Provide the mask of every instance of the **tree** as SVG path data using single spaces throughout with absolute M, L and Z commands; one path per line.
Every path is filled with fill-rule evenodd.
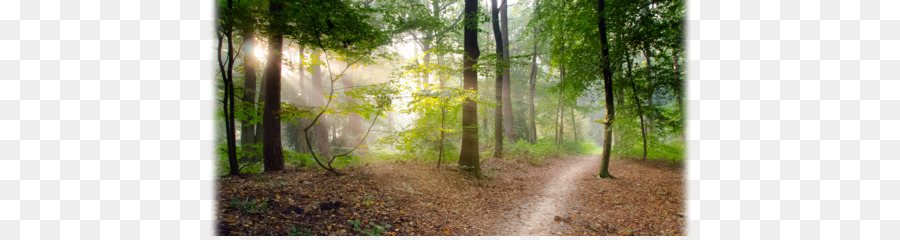
M 504 100 L 507 96 L 504 96 L 505 79 L 508 77 L 504 75 L 504 69 L 503 64 L 504 46 L 503 39 L 498 18 L 498 16 L 500 9 L 497 5 L 497 0 L 492 0 L 492 5 L 491 18 L 496 46 L 497 59 L 495 65 L 495 75 L 496 79 L 495 90 L 496 105 L 494 113 L 495 117 L 494 134 L 495 140 L 494 153 L 494 157 L 501 158 L 503 149 L 503 138 L 505 121 L 506 117 L 504 116 L 505 108 L 503 105 L 505 104 Z
M 611 149 L 611 145 L 612 127 L 615 114 L 613 98 L 612 81 L 612 72 L 610 67 L 609 50 L 606 21 L 605 0 L 598 0 L 598 26 L 600 34 L 600 38 L 602 55 L 601 63 L 605 97 L 606 111 L 606 117 L 603 122 L 604 128 L 603 150 L 601 158 L 601 167 L 599 177 L 604 178 L 614 178 L 609 172 L 609 161 Z
M 510 71 L 509 37 L 508 20 L 507 11 L 508 5 L 506 0 L 503 0 L 500 6 L 500 17 L 502 45 L 502 77 L 502 89 L 503 123 L 506 136 L 510 141 L 515 142 L 517 138 L 516 137 L 514 118 L 512 107 Z
M 647 143 L 645 126 L 643 114 L 643 111 L 634 79 L 632 77 L 632 60 L 630 56 L 626 53 L 626 58 L 627 70 L 626 75 L 629 80 L 632 89 L 632 93 L 634 100 L 635 104 L 637 105 L 638 115 L 640 121 L 641 133 L 643 144 L 643 149 L 642 160 L 646 160 L 647 152 Z
M 536 61 L 537 57 L 537 35 L 538 31 L 537 26 L 533 27 L 534 35 L 533 43 L 532 64 L 530 76 L 529 81 L 529 94 L 528 98 L 529 108 L 529 118 L 527 130 L 528 134 L 528 139 L 531 144 L 535 144 L 537 139 L 534 99 L 537 71 L 538 70 Z M 535 5 L 537 5 L 537 1 L 535 1 Z
M 242 100 L 255 110 L 256 100 L 256 94 L 257 80 L 255 64 L 256 64 L 254 53 L 255 47 L 255 35 L 253 29 L 245 29 L 243 33 L 243 57 L 244 81 L 244 94 Z M 255 124 L 251 124 L 249 120 L 242 122 L 241 135 L 241 144 L 249 144 L 255 142 Z
M 309 80 L 306 79 L 306 72 L 303 58 L 304 56 L 305 49 L 303 45 L 298 44 L 299 50 L 298 48 L 300 64 L 298 75 L 299 75 L 298 93 L 296 99 L 297 104 L 302 107 L 308 107 L 309 103 L 309 96 L 311 92 L 307 85 Z M 307 116 L 301 116 L 297 122 L 297 139 L 295 142 L 295 148 L 297 152 L 304 153 L 310 153 L 306 143 L 307 139 L 303 130 L 303 126 L 309 125 L 309 120 Z
M 310 99 L 310 104 L 315 107 L 324 107 L 326 105 L 323 94 L 325 90 L 322 83 L 323 77 L 322 68 L 320 64 L 320 55 L 318 52 L 313 55 L 313 60 L 312 91 Z M 330 156 L 330 146 L 328 132 L 328 116 L 324 114 L 317 121 L 310 123 L 315 126 L 314 129 L 315 142 L 319 153 L 326 159 Z
M 478 88 L 476 64 L 480 55 L 477 40 L 477 24 L 478 0 L 465 0 L 464 9 L 464 49 L 463 80 L 464 89 L 470 91 L 477 92 Z M 459 164 L 476 175 L 480 177 L 479 149 L 478 138 L 477 113 L 477 103 L 469 96 L 463 104 L 463 111 L 462 115 L 463 133 L 459 160 Z
M 276 171 L 280 171 L 284 169 L 284 162 L 283 149 L 281 141 L 281 122 L 279 117 L 281 106 L 280 94 L 281 90 L 281 82 L 282 48 L 283 36 L 281 32 L 283 27 L 281 26 L 283 19 L 283 0 L 270 0 L 270 13 L 274 16 L 269 25 L 269 52 L 263 80 L 266 84 L 266 92 L 268 93 L 265 98 L 263 117 L 264 138 L 263 145 L 263 149 L 264 167 L 266 172 Z
M 223 14 L 228 16 L 224 18 L 224 22 L 220 23 L 220 28 L 217 33 L 218 41 L 218 45 L 217 58 L 224 85 L 223 110 L 225 114 L 225 121 L 227 150 L 230 169 L 228 174 L 233 175 L 239 174 L 239 169 L 236 150 L 235 121 L 235 103 L 233 73 L 233 68 L 234 62 L 238 54 L 234 50 L 232 38 L 234 27 L 234 21 L 233 16 L 230 16 L 233 5 L 232 0 L 227 0 L 227 10 L 222 10 Z M 222 57 L 223 39 L 227 44 L 227 55 L 223 61 Z
M 348 146 L 362 140 L 362 145 L 366 145 L 365 139 L 360 139 L 363 133 L 362 124 L 362 118 L 360 114 L 354 112 L 349 114 L 347 127 L 345 135 L 350 136 L 344 138 L 344 142 L 342 143 L 344 146 Z M 344 87 L 347 91 L 351 90 L 354 86 L 353 79 L 351 73 L 347 73 L 343 78 L 342 82 Z M 348 95 L 345 95 L 345 102 L 350 105 L 354 105 L 357 103 L 356 99 Z

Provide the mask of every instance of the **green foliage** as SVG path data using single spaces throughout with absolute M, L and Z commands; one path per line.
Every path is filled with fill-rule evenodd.
M 598 154 L 602 149 L 593 142 L 577 141 L 565 141 L 557 148 L 555 141 L 552 139 L 540 139 L 536 144 L 532 145 L 524 140 L 520 140 L 513 144 L 504 144 L 504 156 L 514 159 L 525 160 L 530 162 L 539 163 L 546 159 L 572 154 L 579 155 L 585 155 Z
M 263 200 L 256 199 L 252 199 L 246 198 L 248 199 L 241 200 L 235 197 L 233 197 L 230 201 L 229 206 L 251 214 L 257 214 L 266 213 L 268 206 L 268 200 L 264 198 Z
M 647 159 L 666 161 L 672 163 L 680 163 L 684 158 L 684 144 L 679 135 L 682 129 L 658 124 L 651 133 L 647 137 L 648 150 Z M 643 143 L 641 135 L 639 118 L 633 116 L 631 112 L 622 112 L 626 114 L 616 120 L 616 124 L 613 125 L 616 139 L 615 145 L 613 145 L 613 153 L 616 155 L 641 158 L 643 154 Z
M 254 173 L 262 171 L 262 143 L 257 143 L 255 144 L 240 144 L 236 150 L 237 156 L 240 166 L 241 173 Z M 216 172 L 220 175 L 228 175 L 229 166 L 227 150 L 227 145 L 224 141 L 217 145 L 217 155 L 220 159 L 217 163 Z M 260 161 L 256 161 L 253 159 L 260 159 Z
M 284 150 L 284 159 L 286 164 L 290 166 L 294 166 L 299 168 L 313 166 L 315 165 L 314 161 L 311 154 L 295 152 L 293 151 Z
M 511 5 L 510 60 L 498 64 L 497 55 L 486 50 L 494 41 L 479 40 L 483 52 L 476 67 L 482 80 L 478 93 L 461 89 L 462 41 L 460 37 L 462 4 L 452 0 L 422 1 L 389 0 L 379 1 L 327 0 L 286 1 L 282 14 L 270 14 L 268 1 L 234 1 L 234 8 L 226 8 L 226 0 L 218 0 L 220 31 L 233 28 L 235 45 L 240 46 L 243 31 L 253 31 L 261 42 L 271 33 L 284 34 L 286 43 L 299 44 L 312 53 L 300 60 L 308 72 L 320 65 L 335 94 L 322 93 L 330 103 L 327 107 L 301 106 L 292 100 L 284 99 L 279 110 L 280 121 L 292 124 L 288 131 L 288 146 L 295 147 L 300 132 L 299 119 L 312 119 L 320 113 L 335 116 L 327 121 L 341 132 L 349 125 L 343 116 L 358 114 L 379 131 L 369 138 L 365 155 L 350 154 L 328 162 L 338 168 L 373 161 L 396 161 L 417 160 L 431 162 L 440 158 L 449 163 L 457 161 L 460 149 L 462 101 L 468 97 L 478 102 L 478 123 L 482 151 L 491 147 L 494 101 L 492 79 L 498 66 L 510 68 L 516 133 L 522 139 L 526 136 L 525 89 L 530 66 L 531 42 L 537 42 L 538 61 L 535 100 L 537 143 L 530 144 L 521 140 L 504 146 L 505 156 L 536 162 L 565 154 L 596 154 L 600 149 L 595 143 L 573 140 L 573 124 L 582 140 L 596 133 L 583 121 L 589 115 L 596 120 L 603 105 L 600 46 L 597 19 L 602 16 L 608 20 L 610 59 L 613 66 L 617 119 L 614 126 L 617 141 L 613 150 L 616 155 L 641 156 L 640 115 L 655 123 L 648 130 L 649 158 L 676 162 L 683 159 L 683 112 L 680 99 L 684 97 L 681 83 L 685 54 L 681 43 L 684 12 L 683 1 L 606 0 L 606 12 L 597 13 L 597 1 L 536 1 L 534 14 L 521 10 L 533 2 Z M 386 79 L 371 76 L 369 84 L 342 87 L 343 69 L 332 69 L 335 62 L 344 62 L 349 69 L 358 69 L 360 65 L 375 64 L 394 72 Z M 240 101 L 245 93 L 241 74 L 235 74 L 236 105 L 234 118 L 242 124 L 261 124 L 264 104 Z M 237 153 L 242 174 L 262 172 L 262 143 L 238 146 Z M 416 58 L 402 62 L 391 41 L 413 36 L 423 52 Z M 319 166 L 311 155 L 285 150 L 284 155 L 286 164 L 297 167 Z M 228 166 L 225 144 L 216 146 L 220 157 L 216 173 L 227 174 Z M 333 140 L 328 156 L 336 156 L 353 148 Z M 486 9 L 481 8 L 476 19 L 480 31 L 489 30 Z M 557 127 L 563 128 L 560 145 L 555 142 Z M 390 113 L 402 123 L 384 123 Z M 573 108 L 580 115 L 574 124 L 569 116 Z M 242 73 L 244 64 L 239 58 L 235 72 Z M 224 96 L 222 81 L 217 81 L 220 99 Z M 559 108 L 566 113 L 562 122 L 557 117 Z M 225 117 L 220 105 L 216 110 L 220 119 Z M 285 91 L 282 96 L 296 96 L 296 92 Z M 264 60 L 255 63 L 258 70 L 263 68 Z M 289 71 L 297 70 L 292 63 L 287 63 Z M 641 114 L 637 113 L 637 104 L 644 106 Z M 531 27 L 539 28 L 532 39 Z M 626 75 L 627 62 L 634 63 Z M 490 158 L 490 151 L 483 151 L 483 157 Z M 482 38 L 490 38 L 491 34 L 480 34 Z M 645 57 L 649 57 L 651 65 L 647 67 Z M 432 3 L 443 7 L 437 11 Z M 485 115 L 490 120 L 483 126 Z
M 291 226 L 289 234 L 291 236 L 313 236 L 313 235 L 310 229 L 298 229 L 294 226 Z
M 380 225 L 373 222 L 369 222 L 369 225 L 373 228 L 366 229 L 362 228 L 361 225 L 360 220 L 347 220 L 353 226 L 353 230 L 362 234 L 369 236 L 381 236 L 386 230 L 391 228 L 392 226 L 383 222 Z

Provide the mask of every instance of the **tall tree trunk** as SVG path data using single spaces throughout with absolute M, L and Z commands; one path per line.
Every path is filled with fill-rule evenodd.
M 463 84 L 465 90 L 477 92 L 478 86 L 476 69 L 474 68 L 480 55 L 477 40 L 477 24 L 478 0 L 465 0 L 464 11 L 464 55 Z M 476 176 L 480 176 L 479 152 L 477 118 L 477 103 L 471 98 L 466 98 L 463 104 L 462 122 L 463 130 L 459 164 L 468 170 L 473 172 Z
M 327 115 L 323 113 L 316 122 L 310 123 L 314 125 L 315 141 L 319 154 L 325 159 L 329 159 L 330 154 L 329 149 L 330 148 Z M 317 64 L 313 65 L 312 84 L 311 83 L 313 93 L 310 96 L 310 105 L 316 107 L 324 107 L 325 104 L 323 82 L 323 74 L 321 65 Z M 313 57 L 318 61 L 322 50 L 318 50 Z
M 636 105 L 638 109 L 638 114 L 641 126 L 641 134 L 643 142 L 643 151 L 642 160 L 646 160 L 647 152 L 647 146 L 645 125 L 643 116 L 643 112 L 638 92 L 636 86 L 632 77 L 632 63 L 629 55 L 626 53 L 628 57 L 627 66 L 628 68 L 627 77 L 630 81 L 632 90 L 632 94 Z
M 615 88 L 616 93 L 615 94 L 616 101 L 615 105 L 620 106 L 624 106 L 625 104 L 625 87 L 619 87 Z M 612 146 L 618 146 L 623 143 L 622 138 L 623 134 L 617 134 L 613 133 L 612 140 Z
M 347 147 L 352 147 L 358 144 L 362 141 L 361 145 L 366 145 L 365 139 L 362 139 L 364 134 L 363 130 L 362 121 L 362 117 L 358 114 L 354 112 L 349 114 L 348 118 L 347 133 L 348 136 L 343 138 L 345 139 L 344 146 Z M 342 77 L 342 82 L 346 91 L 351 91 L 354 86 L 353 77 L 355 74 L 349 71 Z M 355 105 L 357 101 L 352 97 L 348 96 L 345 98 L 347 103 L 351 105 Z M 366 152 L 364 150 L 359 152 Z
M 262 80 L 259 85 L 258 103 L 265 104 L 266 98 L 267 86 L 268 70 L 264 68 L 262 75 Z M 264 141 L 264 127 L 260 123 L 255 130 L 254 142 L 259 143 Z M 272 48 L 268 48 L 272 45 L 270 43 L 266 50 L 267 52 Z M 264 114 L 263 111 L 259 111 L 260 115 Z M 268 62 L 265 66 L 268 67 Z
M 564 114 L 563 116 L 564 110 L 564 101 L 565 93 L 561 91 L 557 107 L 557 138 L 556 145 L 559 150 L 560 145 L 564 140 Z M 562 63 L 560 70 L 560 81 L 561 83 L 566 80 L 565 76 L 566 72 L 564 63 Z M 565 53 L 565 46 L 563 46 L 562 52 Z
M 573 107 L 570 107 L 572 119 L 573 139 L 573 141 L 578 141 L 577 126 L 575 115 L 575 112 Z
M 602 71 L 604 86 L 606 110 L 606 118 L 604 121 L 604 135 L 603 150 L 601 160 L 601 167 L 599 177 L 604 178 L 614 178 L 609 172 L 609 165 L 611 145 L 612 126 L 615 114 L 613 98 L 614 99 L 612 83 L 612 72 L 610 68 L 609 50 L 605 12 L 605 0 L 598 0 L 598 25 L 602 50 Z
M 503 149 L 504 119 L 503 113 L 505 112 L 503 91 L 504 87 L 503 65 L 503 43 L 502 34 L 500 30 L 500 25 L 498 19 L 498 15 L 500 11 L 500 7 L 497 6 L 497 0 L 492 0 L 492 23 L 496 49 L 496 53 L 498 57 L 495 67 L 495 75 L 496 79 L 495 90 L 495 96 L 497 104 L 495 108 L 495 116 L 494 135 L 495 139 L 494 156 L 496 158 L 501 158 Z
M 225 115 L 226 141 L 229 165 L 229 175 L 235 175 L 239 174 L 239 169 L 236 151 L 235 120 L 234 108 L 235 102 L 233 76 L 233 65 L 236 57 L 234 52 L 234 48 L 232 36 L 234 28 L 230 19 L 226 19 L 223 28 L 223 32 L 218 37 L 218 47 L 217 58 L 220 71 L 222 75 L 224 88 L 223 111 Z M 221 54 L 222 54 L 223 40 L 227 42 L 227 55 L 223 61 Z M 233 4 L 231 0 L 227 0 L 228 12 L 233 8 Z
M 441 126 L 439 144 L 439 156 L 438 163 L 437 167 L 440 168 L 441 162 L 443 161 L 445 153 L 445 145 L 444 147 L 445 134 L 446 124 L 445 126 L 447 112 L 447 108 L 446 104 L 447 100 L 442 96 L 442 101 L 440 101 L 441 111 Z M 438 76 L 438 80 L 440 85 L 440 90 L 443 96 L 444 90 L 445 85 L 445 81 L 443 72 L 439 72 Z M 437 60 L 437 64 L 440 65 L 442 64 L 443 57 L 440 55 L 438 55 Z
M 503 118 L 504 131 L 507 139 L 512 142 L 516 142 L 517 138 L 515 128 L 514 115 L 512 106 L 511 95 L 510 63 L 509 36 L 507 9 L 508 7 L 507 0 L 503 0 L 500 6 L 500 17 L 502 45 L 502 61 L 503 65 L 502 84 L 502 96 Z
M 308 107 L 308 99 L 310 92 L 307 85 L 308 81 L 306 78 L 306 72 L 304 62 L 304 58 L 305 46 L 298 44 L 299 60 L 300 64 L 298 68 L 299 82 L 297 102 L 302 107 Z M 309 125 L 309 121 L 308 117 L 302 117 L 298 120 L 297 137 L 298 139 L 295 143 L 296 151 L 302 153 L 310 153 L 306 143 L 307 139 L 305 135 L 304 127 Z
M 652 69 L 649 46 L 648 47 L 645 42 L 644 46 L 643 53 L 646 60 L 645 62 L 647 71 L 646 72 L 646 78 L 648 83 L 648 87 L 649 91 L 647 99 L 648 99 L 648 107 L 652 108 L 648 114 L 647 123 L 647 130 L 648 134 L 652 135 L 654 127 L 654 116 L 653 107 L 654 105 L 653 100 L 654 90 L 656 89 L 656 85 L 655 81 L 652 81 L 651 78 Z
M 537 71 L 538 69 L 536 64 L 537 38 L 537 27 L 533 27 L 534 35 L 533 52 L 532 59 L 532 63 L 531 72 L 529 80 L 529 120 L 528 124 L 529 140 L 531 144 L 535 144 L 537 139 L 536 126 L 535 115 L 534 100 L 535 90 Z M 537 1 L 534 2 L 537 4 Z
M 673 48 L 673 58 L 675 74 L 675 81 L 676 87 L 674 88 L 677 105 L 677 109 L 683 119 L 683 115 L 682 94 L 682 88 L 683 86 L 681 80 L 681 75 L 679 71 L 678 66 L 679 59 L 678 54 L 679 50 L 677 48 Z M 684 140 L 684 135 L 683 131 L 679 135 L 679 139 Z
M 485 114 L 482 117 L 482 121 L 481 128 L 485 130 L 486 132 L 488 129 L 488 119 L 487 115 L 489 115 L 490 111 L 490 109 L 486 109 L 484 110 Z
M 279 116 L 280 104 L 281 81 L 282 47 L 283 37 L 281 33 L 282 30 L 280 26 L 282 20 L 283 0 L 270 0 L 270 11 L 274 16 L 273 21 L 270 25 L 269 50 L 266 70 L 266 92 L 267 92 L 263 116 L 263 126 L 265 133 L 265 137 L 263 149 L 265 171 L 280 171 L 284 169 L 283 150 L 281 140 L 281 124 Z
M 428 72 L 431 68 L 430 69 L 431 59 L 432 55 L 430 51 L 431 49 L 431 43 L 432 35 L 431 31 L 426 31 L 425 37 L 423 38 L 423 42 L 422 46 L 424 54 L 423 61 L 423 65 L 427 70 L 422 75 L 422 83 L 427 84 L 429 83 L 429 76 Z
M 558 151 L 562 135 L 561 137 L 561 132 L 560 130 L 562 127 L 560 123 L 560 110 L 562 106 L 562 96 L 560 96 L 558 102 L 557 107 L 555 110 L 555 120 L 554 125 L 555 137 L 555 141 L 557 149 Z
M 243 33 L 243 52 L 244 84 L 244 93 L 242 100 L 250 105 L 255 111 L 256 105 L 257 82 L 256 69 L 256 63 L 254 53 L 256 41 L 254 31 L 251 29 L 245 29 Z M 241 144 L 252 144 L 255 140 L 255 125 L 245 121 L 242 123 L 241 136 Z

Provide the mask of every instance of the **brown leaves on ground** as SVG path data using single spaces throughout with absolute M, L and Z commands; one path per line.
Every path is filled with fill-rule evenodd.
M 376 232 L 383 235 L 476 235 L 490 231 L 495 219 L 515 206 L 512 202 L 528 193 L 530 182 L 520 178 L 543 168 L 532 164 L 501 160 L 487 160 L 482 167 L 487 178 L 480 180 L 469 177 L 466 173 L 445 166 L 438 170 L 434 164 L 407 162 L 376 163 L 361 167 L 352 167 L 340 170 L 346 175 L 338 176 L 312 170 L 291 170 L 281 173 L 269 173 L 222 178 L 218 182 L 217 221 L 217 235 L 305 235 L 368 235 Z M 245 205 L 256 198 L 256 205 L 252 210 Z M 358 232 L 348 220 L 359 220 Z M 383 227 L 387 225 L 392 227 L 378 231 L 371 223 Z M 259 211 L 263 202 L 268 203 L 264 212 Z M 240 206 L 230 206 L 236 198 Z
M 452 167 L 435 168 L 434 164 L 410 162 L 385 162 L 341 169 L 345 175 L 337 176 L 314 170 L 290 170 L 280 173 L 269 173 L 222 178 L 218 182 L 217 221 L 217 235 L 399 235 L 504 235 L 506 224 L 520 222 L 516 210 L 541 193 L 546 178 L 569 162 L 564 160 L 549 160 L 539 165 L 512 160 L 486 159 L 481 165 L 486 179 L 474 179 Z M 559 216 L 564 223 L 571 224 L 571 232 L 564 235 L 621 235 L 620 230 L 630 230 L 632 235 L 682 235 L 683 221 L 677 214 L 682 214 L 683 186 L 680 170 L 654 167 L 626 161 L 613 161 L 610 171 L 620 179 L 613 180 L 586 178 L 581 180 L 579 190 L 572 196 L 569 213 Z M 548 223 L 553 223 L 554 219 L 547 219 Z M 358 221 L 356 226 L 349 220 Z
M 582 178 L 581 189 L 572 200 L 571 209 L 567 215 L 572 216 L 571 223 L 576 235 L 684 235 L 685 220 L 684 215 L 684 188 L 683 169 L 657 161 L 644 161 L 632 159 L 614 158 L 610 164 L 610 171 L 617 179 Z

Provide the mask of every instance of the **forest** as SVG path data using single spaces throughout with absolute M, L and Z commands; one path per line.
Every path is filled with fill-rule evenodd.
M 352 235 L 375 236 L 412 235 L 684 235 L 684 73 L 683 21 L 685 13 L 683 0 L 216 0 L 216 104 L 217 166 L 216 235 Z

